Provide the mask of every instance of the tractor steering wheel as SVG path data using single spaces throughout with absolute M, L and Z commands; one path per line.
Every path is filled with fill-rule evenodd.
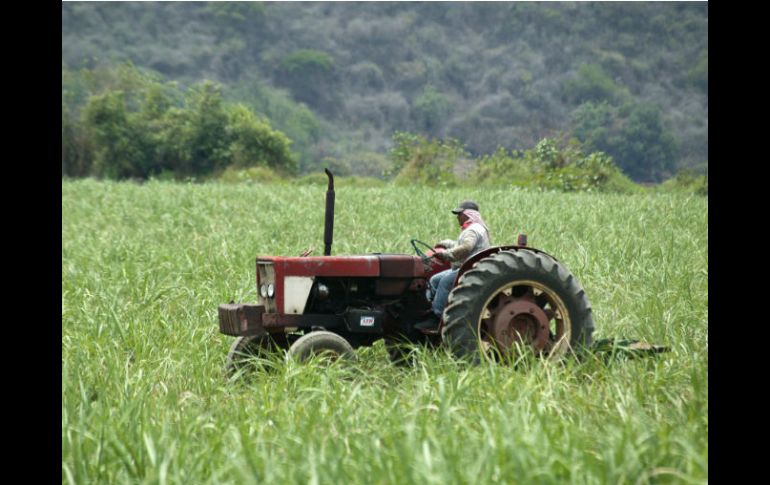
M 427 264 L 431 258 L 421 251 L 418 247 L 417 243 L 432 251 L 434 248 L 430 245 L 420 240 L 416 239 L 411 239 L 411 244 L 415 250 L 416 254 L 420 256 L 423 262 Z

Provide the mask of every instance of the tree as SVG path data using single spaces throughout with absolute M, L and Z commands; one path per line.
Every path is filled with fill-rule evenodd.
M 427 85 L 415 99 L 413 111 L 413 115 L 418 128 L 431 135 L 437 135 L 440 129 L 443 125 L 450 108 L 449 102 L 446 97 L 431 85 Z
M 660 111 L 656 106 L 645 103 L 641 103 L 632 106 L 629 114 L 621 130 L 620 135 L 624 142 L 619 146 L 619 165 L 628 175 L 637 180 L 648 182 L 659 182 L 670 175 L 674 167 L 674 160 L 676 149 L 676 144 L 673 136 L 666 132 L 663 127 Z
M 450 138 L 445 140 L 435 139 L 429 140 L 419 135 L 406 132 L 396 132 L 393 137 L 395 145 L 390 154 L 392 162 L 392 168 L 389 174 L 396 174 L 396 183 L 409 184 L 418 184 L 432 186 L 455 186 L 458 181 L 454 173 L 455 165 L 470 156 L 460 141 Z
M 628 103 L 617 109 L 606 102 L 598 103 L 587 102 L 577 108 L 573 114 L 573 134 L 591 150 L 604 152 L 611 156 L 625 173 L 636 181 L 657 182 L 668 176 L 673 168 L 676 151 L 676 142 L 673 136 L 664 129 L 660 110 L 657 106 L 646 103 Z
M 97 175 L 114 178 L 147 177 L 149 170 L 149 162 L 151 158 L 148 141 L 140 123 L 136 123 L 136 118 L 127 111 L 124 91 L 113 91 L 105 94 L 90 97 L 85 109 L 86 125 L 93 135 L 96 153 L 95 162 L 95 171 Z
M 227 129 L 229 119 L 221 95 L 221 87 L 207 80 L 202 85 L 194 87 L 188 95 L 188 111 L 184 125 L 186 129 L 183 134 L 189 146 L 187 153 L 190 157 L 182 161 L 184 166 L 180 167 L 182 173 L 193 174 L 206 174 L 216 169 L 224 168 L 228 163 L 230 156 L 228 151 L 229 143 Z
M 69 113 L 63 102 L 62 105 L 62 176 L 81 177 L 89 175 L 92 167 L 93 157 L 92 149 L 89 137 L 84 131 L 83 126 L 73 114 Z
M 702 91 L 703 93 L 708 94 L 708 51 L 704 50 L 700 54 L 696 63 L 688 72 L 688 78 L 691 83 Z
M 578 68 L 578 72 L 574 78 L 567 81 L 564 86 L 564 92 L 565 96 L 570 102 L 578 104 L 591 101 L 596 102 L 608 101 L 612 102 L 624 99 L 630 95 L 627 89 L 617 85 L 613 79 L 606 74 L 600 65 L 594 64 L 583 64 Z
M 573 113 L 574 135 L 588 146 L 600 150 L 610 152 L 615 151 L 616 140 L 617 136 L 612 133 L 617 132 L 618 113 L 616 108 L 612 107 L 609 103 L 605 102 L 596 103 L 592 102 L 586 102 L 578 107 Z
M 279 81 L 283 83 L 289 88 L 296 99 L 312 107 L 332 114 L 335 110 L 334 104 L 337 98 L 332 89 L 332 84 L 334 72 L 334 63 L 332 57 L 327 53 L 311 49 L 299 49 L 288 55 L 281 61 L 278 73 Z
M 297 163 L 290 151 L 291 142 L 284 134 L 272 129 L 267 121 L 259 120 L 246 106 L 238 104 L 229 109 L 228 137 L 230 142 L 231 165 L 238 167 L 246 167 L 260 165 L 270 167 L 286 173 L 294 174 L 297 170 Z

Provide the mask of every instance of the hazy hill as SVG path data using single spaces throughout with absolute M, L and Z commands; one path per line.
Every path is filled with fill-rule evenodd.
M 708 160 L 708 3 L 587 3 L 383 2 L 233 3 L 63 2 L 62 7 L 62 69 L 91 68 L 127 60 L 187 85 L 207 78 L 222 83 L 229 98 L 248 103 L 293 139 L 302 170 L 313 169 L 326 157 L 364 159 L 369 152 L 384 153 L 391 144 L 394 130 L 461 139 L 472 154 L 491 153 L 498 146 L 514 149 L 531 148 L 542 136 L 577 136 L 590 147 L 610 153 L 627 174 L 640 181 L 659 181 L 683 166 L 706 168 Z

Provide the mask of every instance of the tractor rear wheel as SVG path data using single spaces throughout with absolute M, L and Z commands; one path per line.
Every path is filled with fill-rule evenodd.
M 250 336 L 240 336 L 233 343 L 228 354 L 226 364 L 226 372 L 228 376 L 232 376 L 246 369 L 251 365 L 260 366 L 259 359 L 267 359 L 276 352 L 289 349 L 290 343 L 287 335 L 282 333 L 272 334 L 266 333 L 266 334 Z
M 331 360 L 336 360 L 340 358 L 355 358 L 354 350 L 350 343 L 343 337 L 333 332 L 318 330 L 304 335 L 295 341 L 289 349 L 288 353 L 289 357 L 295 358 L 301 362 L 303 362 L 315 355 L 321 355 L 325 356 Z
M 520 249 L 498 252 L 480 261 L 471 269 L 464 273 L 450 295 L 443 316 L 445 325 L 442 330 L 442 338 L 456 356 L 478 361 L 480 355 L 491 360 L 501 357 L 507 361 L 526 348 L 540 356 L 559 356 L 571 349 L 577 351 L 591 344 L 594 325 L 590 303 L 577 279 L 561 264 L 546 254 Z

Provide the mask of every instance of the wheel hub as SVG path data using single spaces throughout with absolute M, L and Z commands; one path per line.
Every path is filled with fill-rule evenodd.
M 516 343 L 532 347 L 536 352 L 542 352 L 549 343 L 550 332 L 548 315 L 535 302 L 522 298 L 517 298 L 509 296 L 500 301 L 490 317 L 487 328 L 493 339 L 503 348 L 509 349 Z

